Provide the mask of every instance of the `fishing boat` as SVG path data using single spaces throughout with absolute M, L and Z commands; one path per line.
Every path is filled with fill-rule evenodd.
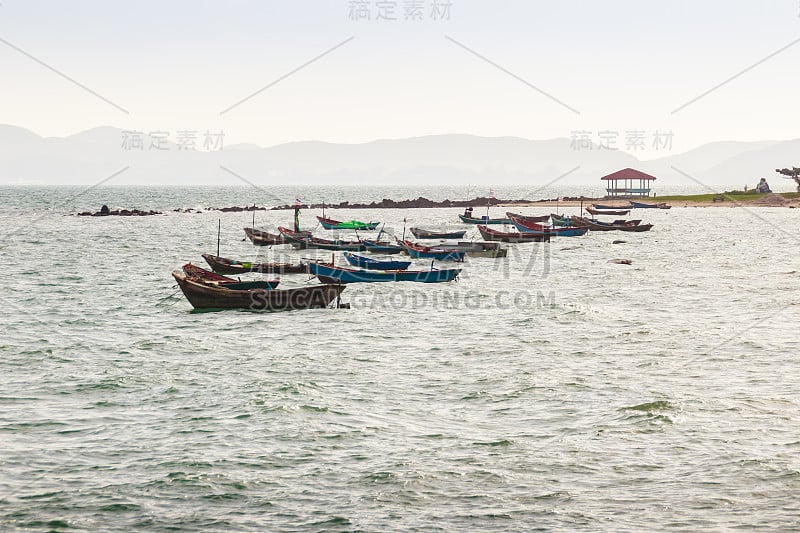
M 568 218 L 570 226 L 575 227 L 589 227 L 588 224 L 593 224 L 603 226 L 608 226 L 610 225 L 618 227 L 639 225 L 642 221 L 639 219 L 632 220 L 618 219 L 611 222 L 601 221 L 597 219 L 582 217 L 570 217 Z
M 569 237 L 584 236 L 588 231 L 587 227 L 567 226 L 543 227 L 540 229 L 528 227 L 520 224 L 515 224 L 515 226 L 521 233 L 530 234 L 537 234 L 548 235 L 551 237 Z
M 671 206 L 664 203 L 652 204 L 630 201 L 631 208 L 636 208 L 659 209 L 671 209 Z
M 288 240 L 295 247 L 301 249 L 320 249 L 336 251 L 355 251 L 357 252 L 367 250 L 361 241 L 331 240 L 308 236 L 303 235 L 283 227 L 279 227 L 278 230 L 282 236 Z
M 571 224 L 569 217 L 556 214 L 550 214 L 550 218 L 554 226 L 570 226 Z
M 359 255 L 349 252 L 344 252 L 345 259 L 353 266 L 369 270 L 406 270 L 411 265 L 411 261 L 385 261 L 377 260 Z
M 439 247 L 431 247 L 422 245 L 406 240 L 397 242 L 404 249 L 407 254 L 413 258 L 424 259 L 434 259 L 442 261 L 455 261 L 459 262 L 464 260 L 465 252 L 461 251 L 452 251 L 443 249 Z
M 509 219 L 518 218 L 518 219 L 536 223 L 547 222 L 551 215 L 536 216 L 524 215 L 510 212 L 506 212 L 506 217 Z
M 355 220 L 345 221 L 339 221 L 327 218 L 323 216 L 317 216 L 317 219 L 324 229 L 329 230 L 341 229 L 354 230 L 372 230 L 376 229 L 380 222 L 363 222 Z
M 614 206 L 598 204 L 594 204 L 590 207 L 593 207 L 594 209 L 603 210 L 617 210 L 629 208 L 631 206 Z
M 486 216 L 479 218 L 470 217 L 460 214 L 459 218 L 463 223 L 487 225 L 510 224 L 510 220 L 506 218 L 490 218 Z
M 415 237 L 419 239 L 459 239 L 464 237 L 466 233 L 466 230 L 447 232 L 440 232 L 428 230 L 420 228 L 413 227 L 409 229 Z
M 254 228 L 244 228 L 244 231 L 247 237 L 254 245 L 263 246 L 267 246 L 289 244 L 289 241 L 279 234 L 275 234 Z M 311 236 L 311 232 L 297 232 L 299 233 Z
M 288 274 L 303 273 L 307 270 L 302 263 L 295 264 L 289 263 L 262 263 L 244 262 L 232 259 L 217 256 L 209 254 L 201 254 L 214 272 L 221 274 L 241 274 L 251 272 L 273 274 Z
M 444 243 L 437 247 L 446 250 L 461 251 L 465 252 L 467 256 L 472 257 L 497 258 L 506 257 L 508 253 L 508 249 L 504 247 L 498 242 L 476 241 L 463 241 L 456 244 Z
M 313 274 L 323 283 L 339 283 L 343 284 L 365 282 L 394 282 L 405 281 L 427 283 L 449 282 L 457 278 L 462 269 L 436 269 L 412 271 L 406 270 L 382 271 L 367 270 L 328 265 L 312 261 L 308 266 L 309 273 Z
M 629 214 L 631 210 L 621 210 L 601 209 L 594 207 L 586 207 L 585 210 L 589 213 L 593 215 L 607 215 L 624 216 Z
M 575 226 L 585 227 L 592 231 L 614 231 L 639 232 L 645 232 L 650 230 L 654 226 L 651 224 L 640 224 L 641 221 L 637 220 L 626 221 L 620 220 L 610 223 L 574 216 L 570 218 Z
M 581 227 L 573 227 L 569 226 L 561 227 L 550 227 L 534 222 L 529 222 L 512 216 L 511 219 L 515 227 L 522 233 L 530 233 L 551 234 L 551 236 L 560 236 L 564 237 L 581 236 L 587 233 L 587 228 Z
M 234 290 L 261 289 L 269 290 L 274 289 L 278 286 L 280 280 L 261 280 L 243 281 L 223 276 L 194 265 L 190 262 L 181 267 L 185 275 L 189 278 L 208 284 Z
M 198 280 L 192 279 L 182 272 L 175 270 L 172 275 L 189 302 L 195 309 L 246 309 L 262 311 L 276 311 L 300 309 L 325 308 L 339 296 L 345 287 L 340 284 L 324 284 L 285 290 L 269 290 L 261 289 L 233 290 L 210 285 Z
M 396 254 L 403 252 L 403 247 L 382 241 L 362 239 L 361 242 L 366 249 L 368 251 L 372 253 L 387 254 L 387 255 Z
M 482 225 L 478 225 L 477 227 L 484 240 L 488 241 L 492 241 L 512 243 L 541 242 L 549 242 L 550 238 L 552 234 L 511 232 L 503 232 L 492 229 Z

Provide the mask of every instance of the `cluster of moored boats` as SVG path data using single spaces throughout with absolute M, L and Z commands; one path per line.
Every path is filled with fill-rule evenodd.
M 336 306 L 343 306 L 339 297 L 346 284 L 403 281 L 426 283 L 450 282 L 458 278 L 462 268 L 435 268 L 435 261 L 463 262 L 467 256 L 497 258 L 506 256 L 509 250 L 501 243 L 547 242 L 554 237 L 572 237 L 585 235 L 592 231 L 621 231 L 638 232 L 649 231 L 653 226 L 637 220 L 617 220 L 607 222 L 592 218 L 559 215 L 531 216 L 508 212 L 504 218 L 473 217 L 470 208 L 458 218 L 464 223 L 474 224 L 484 241 L 464 240 L 467 230 L 440 231 L 415 227 L 409 230 L 418 240 L 440 240 L 435 244 L 430 245 L 405 239 L 405 227 L 402 238 L 391 238 L 382 228 L 375 239 L 359 237 L 358 231 L 376 231 L 380 222 L 339 221 L 324 217 L 316 217 L 324 230 L 348 230 L 355 233 L 356 239 L 328 239 L 316 236 L 310 231 L 299 231 L 298 210 L 295 214 L 295 228 L 278 227 L 278 234 L 250 227 L 244 228 L 245 235 L 254 245 L 263 246 L 287 245 L 300 250 L 312 249 L 341 252 L 346 264 L 335 264 L 335 255 L 330 262 L 310 259 L 297 262 L 248 262 L 207 254 L 202 255 L 211 271 L 189 263 L 172 273 L 178 285 L 193 307 L 200 309 L 215 308 L 243 308 L 257 310 L 284 310 L 328 307 L 336 300 Z M 279 279 L 251 281 L 228 277 L 248 273 L 275 275 L 304 274 L 318 279 L 321 284 L 288 289 L 278 289 Z M 364 256 L 363 252 L 383 256 L 406 255 L 415 260 L 431 260 L 426 268 L 412 269 L 412 261 Z M 620 216 L 629 212 L 615 207 L 595 205 L 587 209 L 590 214 Z M 489 227 L 502 224 L 514 226 L 517 231 L 501 231 Z

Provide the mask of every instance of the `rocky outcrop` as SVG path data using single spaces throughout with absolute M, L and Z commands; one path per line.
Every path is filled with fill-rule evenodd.
M 379 202 L 361 203 L 351 203 L 347 201 L 336 204 L 325 204 L 324 208 L 339 209 L 400 209 L 453 207 L 457 208 L 476 207 L 485 207 L 489 205 L 504 205 L 527 204 L 535 203 L 534 201 L 525 199 L 509 200 L 481 197 L 477 197 L 470 200 L 451 200 L 435 201 L 422 197 L 416 199 L 402 200 L 383 199 Z M 324 204 L 304 204 L 299 206 L 304 209 L 322 209 Z M 275 210 L 281 210 L 294 209 L 295 205 L 282 205 L 271 208 Z M 556 202 L 555 198 L 535 201 L 538 202 Z M 565 198 L 562 200 L 580 200 L 580 198 Z
M 174 209 L 173 212 L 184 213 L 199 213 L 208 211 L 231 212 L 243 212 L 262 211 L 266 211 L 267 207 L 258 207 L 255 205 L 252 206 L 238 207 L 239 206 L 216 208 L 218 207 L 210 207 L 198 209 L 192 208 L 182 208 Z
M 90 211 L 78 213 L 78 216 L 91 216 L 95 217 L 110 216 L 150 216 L 163 214 L 162 212 L 150 210 L 151 211 L 145 211 L 137 209 L 127 210 L 129 209 L 111 210 L 104 204 L 98 212 L 90 212 Z

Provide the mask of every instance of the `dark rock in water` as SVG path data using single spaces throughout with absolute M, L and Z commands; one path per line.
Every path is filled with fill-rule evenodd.
M 631 265 L 632 261 L 628 259 L 611 259 L 607 262 L 617 264 Z
M 266 211 L 267 207 L 258 207 L 255 205 L 251 206 L 240 207 L 236 206 L 219 208 L 217 207 L 208 207 L 199 209 L 191 208 L 182 208 L 174 209 L 173 212 L 184 213 L 200 213 L 204 211 L 236 212 Z
M 78 213 L 78 216 L 90 216 L 94 217 L 111 216 L 150 216 L 163 214 L 162 212 L 150 210 L 151 211 L 145 211 L 136 209 L 130 210 L 125 209 L 119 210 L 111 210 L 104 204 L 99 212 L 84 212 Z
M 212 207 L 207 210 L 214 210 L 222 212 L 237 212 L 260 211 L 265 211 L 267 207 L 258 207 L 254 205 L 252 206 L 242 207 L 238 207 L 234 206 L 232 207 L 214 208 Z
M 625 243 L 628 241 L 622 240 L 615 240 L 611 243 L 614 244 L 620 244 Z

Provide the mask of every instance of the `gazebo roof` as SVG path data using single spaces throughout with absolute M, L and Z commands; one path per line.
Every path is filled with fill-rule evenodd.
M 605 176 L 600 179 L 603 180 L 645 180 L 649 181 L 658 179 L 655 177 L 632 168 L 627 168 Z

